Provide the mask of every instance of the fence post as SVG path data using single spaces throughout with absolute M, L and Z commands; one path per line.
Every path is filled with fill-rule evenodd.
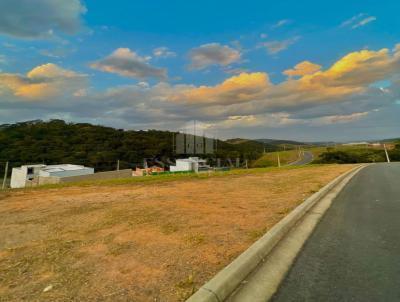
M 7 177 L 8 172 L 8 168 L 9 162 L 7 161 L 6 163 L 4 177 L 2 187 L 3 191 L 5 189 Z

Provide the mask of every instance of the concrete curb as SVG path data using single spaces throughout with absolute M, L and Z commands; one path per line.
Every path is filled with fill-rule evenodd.
M 205 284 L 193 295 L 186 302 L 220 302 L 225 300 L 242 282 L 248 275 L 254 271 L 261 262 L 265 261 L 265 259 L 275 246 L 312 207 L 345 179 L 349 175 L 353 176 L 367 165 L 361 165 L 350 170 L 339 176 L 324 187 L 319 191 L 307 199 L 267 232 L 267 233 L 252 245 L 231 263 L 219 272 L 209 281 Z

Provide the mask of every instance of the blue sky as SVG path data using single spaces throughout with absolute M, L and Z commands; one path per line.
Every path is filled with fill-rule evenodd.
M 202 1 L 121 1 L 37 0 L 33 6 L 30 0 L 3 0 L 0 4 L 0 124 L 32 119 L 62 118 L 71 121 L 96 123 L 129 129 L 179 129 L 187 122 L 195 119 L 201 121 L 212 131 L 217 131 L 222 137 L 277 138 L 308 140 L 360 140 L 399 136 L 400 45 L 400 19 L 397 15 L 400 10 L 400 2 L 392 0 L 383 2 L 371 1 Z

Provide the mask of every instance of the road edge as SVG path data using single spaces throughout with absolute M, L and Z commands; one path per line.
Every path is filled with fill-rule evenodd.
M 206 283 L 186 301 L 189 302 L 219 302 L 223 301 L 231 295 L 242 283 L 259 265 L 266 260 L 273 249 L 296 224 L 303 218 L 306 213 L 328 194 L 328 193 L 347 179 L 347 183 L 355 174 L 368 165 L 360 165 L 340 175 L 307 199 L 273 227 L 265 234 L 232 262 L 220 271 L 210 280 Z M 341 191 L 340 189 L 336 195 Z

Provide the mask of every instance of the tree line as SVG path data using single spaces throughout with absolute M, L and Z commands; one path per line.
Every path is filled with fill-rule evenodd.
M 79 164 L 94 167 L 96 171 L 114 170 L 119 159 L 120 168 L 134 168 L 143 164 L 143 160 L 152 161 L 160 161 L 173 160 L 177 157 L 173 149 L 173 138 L 174 132 L 155 130 L 126 130 L 85 123 L 68 123 L 62 120 L 53 120 L 47 121 L 35 120 L 20 123 L 0 125 L 0 169 L 4 167 L 1 163 L 9 161 L 12 167 L 28 164 L 42 163 L 49 164 L 57 164 L 64 163 Z M 217 140 L 217 150 L 215 154 L 202 156 L 210 159 L 215 158 L 238 158 L 250 160 L 254 160 L 260 157 L 264 150 L 265 144 L 258 142 L 245 140 L 241 143 L 231 143 L 221 140 Z M 267 148 L 277 148 L 272 145 Z

